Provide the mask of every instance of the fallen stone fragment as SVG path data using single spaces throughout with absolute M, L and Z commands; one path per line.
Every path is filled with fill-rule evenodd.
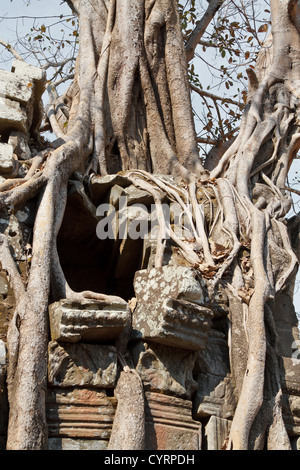
M 51 386 L 68 387 L 87 387 L 89 386 L 99 388 L 114 388 L 117 374 L 117 355 L 116 348 L 112 346 L 79 343 L 59 345 L 56 341 L 49 342 L 48 350 L 49 354 L 48 365 L 48 381 Z
M 14 129 L 17 129 L 23 132 L 27 133 L 27 115 L 25 109 L 21 107 L 20 103 L 7 99 L 2 98 L 0 101 L 0 132 L 11 131 Z
M 13 156 L 13 148 L 10 144 L 0 143 L 0 173 L 8 174 L 12 173 L 15 167 L 15 160 Z
M 29 147 L 28 142 L 27 135 L 22 132 L 18 131 L 14 130 L 16 131 L 12 131 L 9 138 L 8 143 L 12 145 L 14 152 L 18 157 L 19 159 L 26 160 L 30 159 L 32 155 L 31 156 L 31 151 Z

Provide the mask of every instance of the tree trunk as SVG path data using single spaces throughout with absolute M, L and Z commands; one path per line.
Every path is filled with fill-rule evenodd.
M 90 292 L 75 293 L 68 286 L 60 265 L 56 245 L 56 240 L 66 205 L 68 180 L 74 172 L 107 174 L 124 171 L 134 184 L 150 192 L 159 208 L 158 188 L 164 190 L 172 201 L 175 193 L 187 211 L 191 211 L 182 194 L 194 201 L 199 188 L 206 183 L 214 191 L 222 216 L 216 220 L 204 221 L 194 205 L 191 213 L 202 248 L 200 255 L 186 241 L 180 242 L 172 232 L 172 238 L 186 258 L 204 277 L 212 269 L 217 273 L 207 284 L 212 296 L 224 273 L 228 274 L 226 284 L 229 293 L 237 298 L 246 313 L 247 363 L 243 378 L 239 377 L 239 399 L 231 430 L 228 448 L 245 449 L 262 445 L 267 440 L 273 447 L 276 435 L 280 437 L 279 447 L 289 448 L 289 440 L 282 421 L 280 384 L 271 390 L 273 398 L 265 410 L 264 391 L 269 385 L 265 378 L 266 370 L 276 369 L 277 358 L 274 346 L 267 341 L 267 333 L 273 334 L 271 321 L 266 325 L 266 308 L 271 318 L 270 301 L 286 284 L 296 265 L 284 219 L 290 207 L 290 201 L 283 191 L 287 172 L 299 146 L 300 134 L 298 130 L 300 42 L 298 26 L 298 1 L 272 0 L 273 45 L 270 66 L 266 71 L 257 66 L 256 73 L 257 80 L 250 80 L 249 101 L 245 111 L 239 135 L 210 174 L 203 169 L 198 153 L 192 113 L 185 52 L 181 33 L 176 0 L 72 0 L 73 8 L 78 12 L 80 24 L 80 43 L 74 81 L 65 96 L 70 104 L 68 126 L 60 126 L 52 111 L 51 124 L 64 143 L 50 154 L 40 177 L 34 177 L 2 198 L 0 204 L 12 206 L 40 192 L 39 206 L 34 229 L 32 264 L 28 284 L 19 297 L 8 335 L 9 361 L 8 381 L 10 408 L 8 449 L 40 449 L 46 447 L 45 393 L 47 385 L 47 338 L 48 324 L 47 309 L 51 284 L 59 297 L 80 298 L 98 295 Z M 132 372 L 122 372 L 117 389 L 118 407 L 109 449 L 142 449 L 144 440 L 143 390 L 139 378 Z M 222 264 L 218 262 L 210 242 L 218 242 L 220 231 L 232 249 Z M 284 253 L 286 262 L 272 268 L 276 257 L 268 245 L 272 236 L 278 240 L 278 253 Z M 242 250 L 246 250 L 253 274 L 243 268 Z M 177 185 L 170 187 L 159 175 L 174 175 Z M 214 227 L 209 241 L 205 233 L 206 222 Z M 162 242 L 158 249 L 157 265 L 161 265 Z M 133 409 L 131 402 L 133 394 L 136 398 L 137 407 Z M 8 256 L 7 269 L 14 272 Z M 3 244 L 2 254 L 7 253 Z

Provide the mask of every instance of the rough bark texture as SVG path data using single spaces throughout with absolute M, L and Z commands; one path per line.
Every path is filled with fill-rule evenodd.
M 249 101 L 245 111 L 239 135 L 210 174 L 203 169 L 199 158 L 193 122 L 184 48 L 175 0 L 81 0 L 71 2 L 80 17 L 80 47 L 76 65 L 75 80 L 63 98 L 69 117 L 67 123 L 58 121 L 59 99 L 51 104 L 48 113 L 52 127 L 59 139 L 56 150 L 51 149 L 41 172 L 1 195 L 1 207 L 11 207 L 39 193 L 38 211 L 35 219 L 31 268 L 27 285 L 18 290 L 17 306 L 8 333 L 9 363 L 8 382 L 10 409 L 7 449 L 45 449 L 47 437 L 45 410 L 48 317 L 47 312 L 50 289 L 53 300 L 91 298 L 110 301 L 108 296 L 91 292 L 74 292 L 66 282 L 57 251 L 57 238 L 66 206 L 68 181 L 74 173 L 107 175 L 121 171 L 136 186 L 152 195 L 159 210 L 161 191 L 171 200 L 178 200 L 194 222 L 197 250 L 190 242 L 179 240 L 174 232 L 169 233 L 189 264 L 196 268 L 206 281 L 211 298 L 226 273 L 224 284 L 229 294 L 241 302 L 245 316 L 245 329 L 247 357 L 243 379 L 240 371 L 232 370 L 236 380 L 237 403 L 228 443 L 230 449 L 262 448 L 267 441 L 268 448 L 290 448 L 289 440 L 282 420 L 280 384 L 268 383 L 265 370 L 277 370 L 276 348 L 267 338 L 274 336 L 272 317 L 272 298 L 284 288 L 295 271 L 297 261 L 291 245 L 284 217 L 291 206 L 284 190 L 287 173 L 299 146 L 299 84 L 300 44 L 297 0 L 272 0 L 272 52 L 267 69 L 258 61 L 255 80 L 250 80 Z M 117 389 L 118 407 L 109 449 L 142 449 L 144 440 L 144 402 L 140 379 L 132 372 L 122 372 Z M 202 189 L 212 193 L 219 209 L 206 219 L 195 203 Z M 18 285 L 22 282 L 15 270 L 4 240 L 1 247 L 3 265 Z M 161 267 L 165 243 L 159 238 L 155 267 Z M 177 184 L 172 184 L 156 175 L 173 175 Z M 233 343 L 231 353 L 233 365 L 239 363 Z M 217 253 L 215 242 L 222 246 L 223 254 Z M 268 402 L 263 400 L 267 387 L 270 398 Z M 275 262 L 282 254 L 285 258 L 281 265 Z M 205 233 L 210 226 L 210 239 Z

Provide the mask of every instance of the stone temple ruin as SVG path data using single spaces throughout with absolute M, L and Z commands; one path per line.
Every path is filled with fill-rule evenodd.
M 204 284 L 193 268 L 186 265 L 171 241 L 165 250 L 163 268 L 154 268 L 155 244 L 150 238 L 112 237 L 101 239 L 96 235 L 100 218 L 96 208 L 105 203 L 114 209 L 114 218 L 120 211 L 120 197 L 126 197 L 129 220 L 135 220 L 136 214 L 134 209 L 139 203 L 148 223 L 151 216 L 152 195 L 136 188 L 121 174 L 102 176 L 70 180 L 68 203 L 58 239 L 58 250 L 63 270 L 71 288 L 75 291 L 90 290 L 117 296 L 125 300 L 109 304 L 100 301 L 88 300 L 78 303 L 63 299 L 49 304 L 49 328 L 47 414 L 49 434 L 48 449 L 106 450 L 108 444 L 117 403 L 114 392 L 119 372 L 117 357 L 116 342 L 125 329 L 129 330 L 130 338 L 126 359 L 140 374 L 145 389 L 146 450 L 217 450 L 222 448 L 229 431 L 236 403 L 230 370 L 229 336 L 244 356 L 243 332 L 230 329 L 232 316 L 240 314 L 237 308 L 220 289 L 216 304 L 210 303 Z M 41 122 L 40 101 L 45 87 L 45 76 L 40 69 L 15 60 L 11 72 L 0 71 L 1 98 L 0 105 L 0 185 L 9 179 L 26 174 L 29 160 L 35 155 L 32 139 Z M 292 347 L 299 337 L 296 317 L 291 296 L 284 292 L 277 300 L 276 323 L 281 355 L 281 377 L 284 393 L 284 417 L 294 450 L 300 448 L 300 361 Z M 32 200 L 11 214 L 1 211 L 0 230 L 7 235 L 22 274 L 25 278 L 31 259 L 27 247 L 30 242 L 35 215 L 36 201 Z M 14 296 L 5 271 L 0 271 L 0 448 L 5 449 L 8 414 L 6 383 L 6 341 L 7 327 L 15 305 Z

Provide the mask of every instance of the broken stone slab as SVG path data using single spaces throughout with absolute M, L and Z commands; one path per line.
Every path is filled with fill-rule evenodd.
M 144 388 L 147 391 L 157 392 L 175 396 L 185 399 L 191 399 L 197 389 L 197 383 L 193 377 L 193 370 L 197 353 L 182 349 L 171 348 L 172 350 L 167 346 L 154 343 L 139 341 L 132 349 L 134 366 L 142 379 Z
M 28 86 L 33 88 L 31 99 L 26 106 L 26 110 L 29 126 L 28 125 L 31 135 L 37 129 L 38 129 L 42 120 L 43 112 L 43 107 L 41 99 L 46 87 L 46 71 L 37 67 L 30 65 L 23 61 L 15 60 L 12 65 L 12 69 L 13 75 L 24 80 L 28 81 Z
M 146 207 L 148 207 L 155 203 L 152 195 L 146 191 L 136 187 L 132 185 L 125 188 L 116 184 L 110 189 L 107 199 L 108 202 L 118 210 L 121 204 L 126 204 L 126 206 L 130 206 L 136 204 L 140 204 Z
M 14 171 L 16 162 L 13 156 L 13 149 L 12 145 L 4 143 L 0 143 L 0 173 L 5 174 L 10 174 Z
M 27 127 L 28 121 L 26 111 L 25 109 L 21 107 L 20 103 L 7 99 L 0 99 L 0 133 L 7 131 L 11 131 L 15 129 L 19 130 L 25 133 L 27 132 Z
M 17 101 L 26 106 L 32 97 L 33 85 L 28 78 L 21 75 L 17 75 L 8 71 L 0 70 L 0 97 L 4 98 L 8 98 L 12 100 Z
M 117 403 L 117 400 L 113 397 L 108 397 L 104 392 L 94 389 L 76 388 L 72 389 L 52 388 L 48 388 L 46 399 L 46 417 L 48 426 L 49 438 L 90 439 L 108 442 L 110 436 Z
M 118 173 L 116 174 L 101 176 L 91 176 L 89 183 L 89 190 L 91 198 L 95 204 L 99 204 L 104 201 L 104 199 L 108 193 L 111 188 L 115 185 L 117 185 L 123 188 L 130 186 L 132 184 L 130 180 Z
M 38 67 L 30 65 L 24 61 L 14 60 L 12 64 L 12 68 L 11 71 L 18 79 L 22 79 L 28 81 L 27 85 L 31 83 L 31 84 L 35 86 L 36 91 L 39 95 L 39 100 L 41 96 L 45 89 L 46 78 L 46 71 Z
M 99 343 L 112 341 L 116 340 L 130 320 L 129 313 L 126 302 L 121 300 L 113 303 L 102 301 L 85 300 L 78 302 L 64 299 L 49 306 L 50 327 L 52 340 L 59 342 L 95 342 Z
M 204 305 L 208 300 L 203 281 L 197 278 L 196 272 L 192 268 L 176 265 L 172 265 L 137 272 L 134 279 L 134 286 L 137 304 L 132 317 L 133 333 L 133 338 L 139 338 L 179 348 L 194 350 L 204 349 L 206 345 L 209 331 L 212 324 L 213 312 Z
M 299 396 L 283 394 L 283 399 L 282 403 L 283 403 L 282 409 L 284 421 L 290 433 L 296 435 L 300 435 L 300 398 Z
M 293 406 L 291 406 L 292 404 L 291 400 L 292 396 L 287 397 L 284 393 L 283 396 L 283 407 L 282 411 L 283 419 L 287 432 L 289 436 L 300 436 L 300 417 L 294 415 L 295 410 Z
M 212 329 L 209 333 L 209 338 L 205 349 L 198 352 L 197 355 L 198 369 L 203 373 L 209 373 L 216 376 L 223 378 L 227 376 L 230 372 L 229 355 L 229 351 L 227 339 L 225 335 L 221 332 L 217 330 Z
M 93 387 L 105 389 L 115 387 L 117 372 L 117 352 L 115 346 L 101 346 L 92 344 L 74 343 L 76 344 L 66 343 L 60 346 L 57 342 L 53 341 L 49 343 L 48 352 L 48 381 L 51 386 L 68 387 Z
M 214 415 L 226 419 L 232 419 L 234 414 L 235 406 L 236 408 L 235 398 L 233 395 L 233 388 L 230 377 L 226 377 L 221 381 L 219 377 L 208 374 L 200 374 L 198 377 L 198 384 L 202 379 L 202 383 L 206 381 L 206 385 L 204 388 L 211 390 L 211 394 L 205 392 L 203 389 L 199 390 L 194 398 L 194 415 L 196 419 L 205 420 L 210 416 Z
M 202 426 L 200 422 L 193 420 L 192 415 L 192 403 L 191 401 L 178 398 L 157 393 L 145 392 L 145 450 L 173 450 L 177 451 L 186 450 L 201 450 L 202 444 L 201 432 Z
M 217 417 L 218 416 L 211 416 L 205 428 L 205 446 L 206 450 L 221 450 L 223 447 L 229 434 L 231 426 L 231 421 Z

